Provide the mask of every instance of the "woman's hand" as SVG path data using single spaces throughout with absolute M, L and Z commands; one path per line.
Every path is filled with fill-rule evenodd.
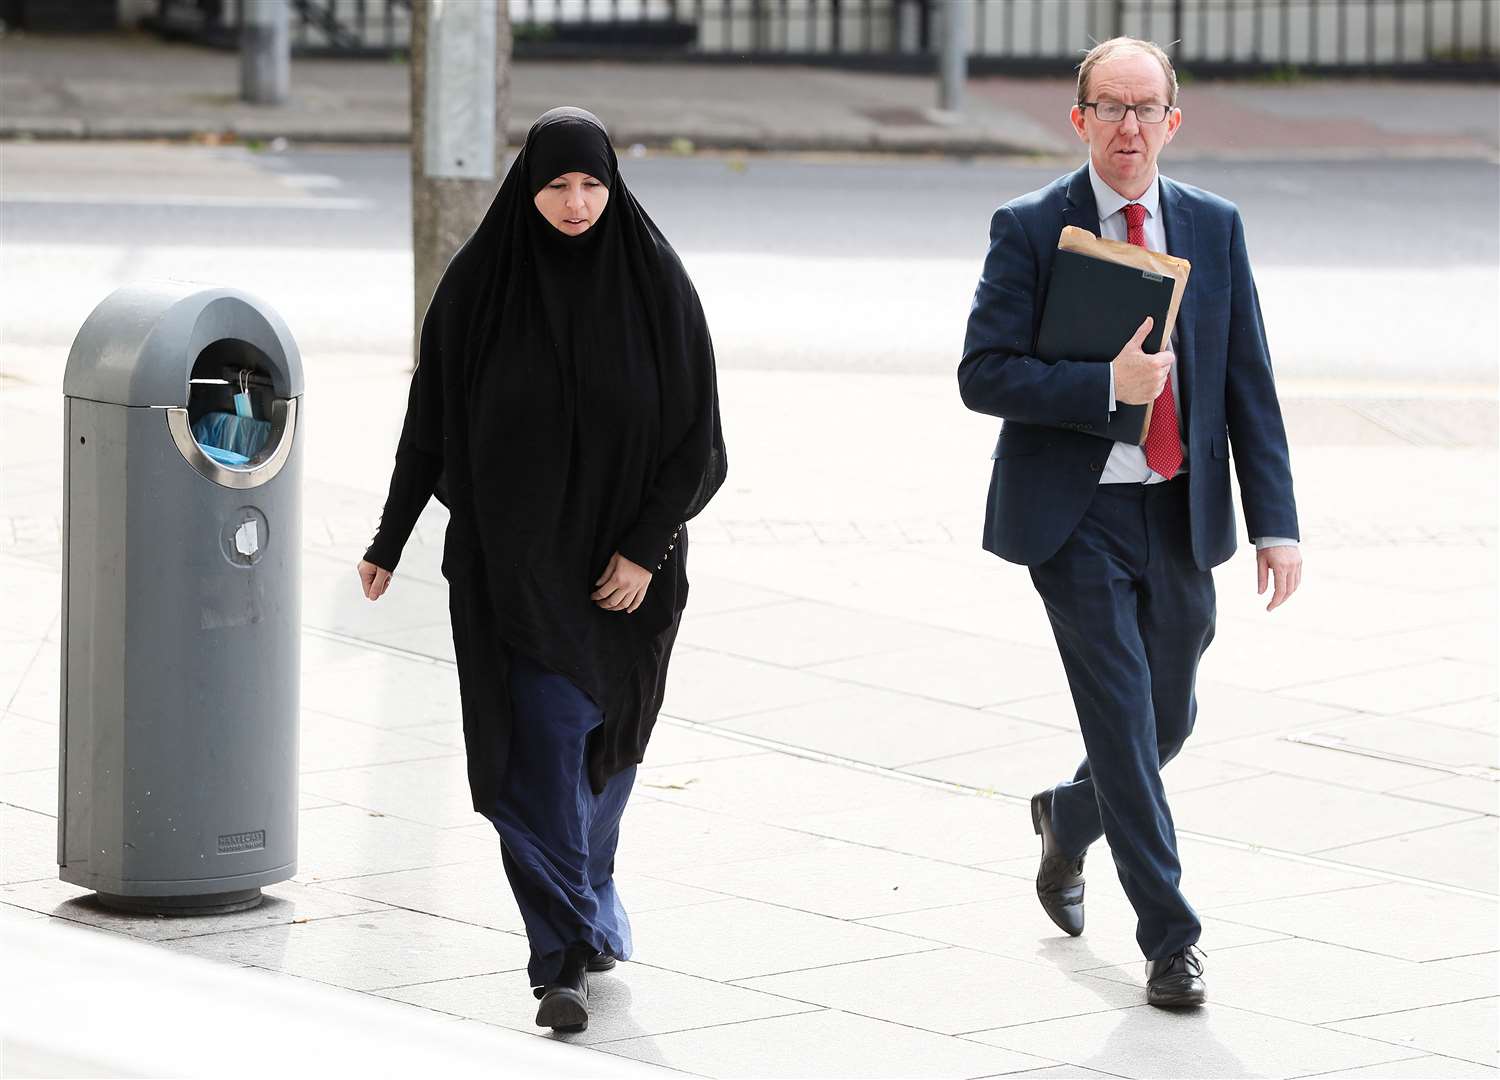
M 611 558 L 604 572 L 595 584 L 597 589 L 592 593 L 592 599 L 604 610 L 634 613 L 643 601 L 652 578 L 652 573 L 616 552 Z
M 389 586 L 392 575 L 389 571 L 385 570 L 366 560 L 361 559 L 357 567 L 357 571 L 360 578 L 362 590 L 366 598 L 372 601 L 377 600 L 384 594 Z

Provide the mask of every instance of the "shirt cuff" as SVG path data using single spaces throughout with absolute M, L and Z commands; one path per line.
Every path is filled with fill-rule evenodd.
M 1298 541 L 1293 539 L 1280 537 L 1261 537 L 1254 540 L 1257 550 L 1261 550 L 1272 547 L 1285 546 L 1290 546 L 1295 547 L 1299 546 Z
M 1115 376 L 1113 368 L 1113 361 L 1109 365 L 1110 386 L 1109 389 L 1109 413 L 1116 411 L 1117 404 L 1115 394 Z

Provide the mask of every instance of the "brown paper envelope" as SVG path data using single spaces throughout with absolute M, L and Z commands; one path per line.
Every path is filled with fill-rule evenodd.
M 1164 348 L 1170 348 L 1170 341 L 1191 268 L 1188 260 L 1127 243 L 1102 238 L 1085 229 L 1066 225 L 1062 230 L 1058 244 L 1059 250 L 1065 250 L 1159 274 L 1175 281 L 1161 340 Z M 1148 404 L 1142 439 L 1142 443 L 1150 424 L 1151 408 Z

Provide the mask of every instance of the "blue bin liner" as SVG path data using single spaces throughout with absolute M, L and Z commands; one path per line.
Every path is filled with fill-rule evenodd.
M 269 441 L 271 425 L 269 421 L 240 416 L 227 412 L 210 412 L 201 417 L 191 426 L 194 438 L 210 457 L 225 464 L 244 465 L 256 456 Z M 239 460 L 230 460 L 213 452 L 226 452 Z

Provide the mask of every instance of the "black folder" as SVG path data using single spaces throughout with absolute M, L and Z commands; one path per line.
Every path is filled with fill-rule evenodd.
M 1154 321 L 1142 347 L 1147 352 L 1161 351 L 1163 331 L 1176 282 L 1171 277 L 1059 248 L 1055 255 L 1033 355 L 1049 363 L 1061 360 L 1111 362 L 1148 316 Z M 1139 445 L 1143 441 L 1149 406 L 1117 403 L 1106 427 L 1079 428 L 1105 438 Z

